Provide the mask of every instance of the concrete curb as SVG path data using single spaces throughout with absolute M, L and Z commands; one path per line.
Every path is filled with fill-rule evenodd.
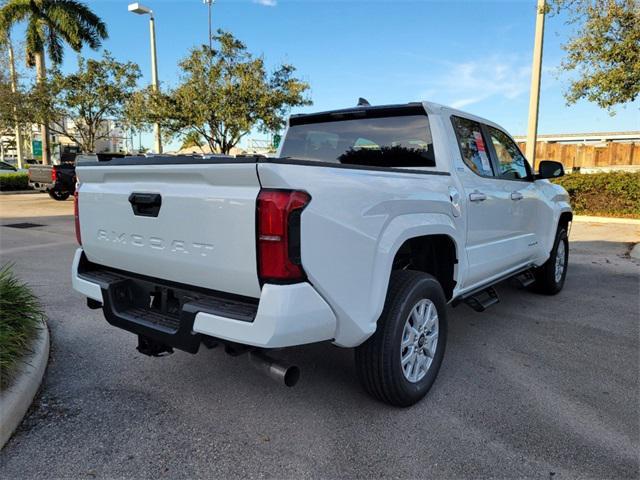
M 7 443 L 27 412 L 41 384 L 48 361 L 50 340 L 48 327 L 45 325 L 40 332 L 33 345 L 33 352 L 23 359 L 22 370 L 9 389 L 0 393 L 0 450 Z
M 40 193 L 39 191 L 35 190 L 19 190 L 15 191 L 0 191 L 0 195 L 18 195 L 27 194 Z
M 640 219 L 624 218 L 608 217 L 586 216 L 577 215 L 573 217 L 573 221 L 576 222 L 604 223 L 615 224 L 621 224 L 640 225 Z

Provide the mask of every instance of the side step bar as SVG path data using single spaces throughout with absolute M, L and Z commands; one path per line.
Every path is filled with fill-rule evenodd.
M 451 303 L 454 307 L 464 302 L 476 311 L 483 312 L 489 307 L 499 302 L 499 298 L 494 286 L 495 285 L 510 278 L 515 278 L 523 288 L 530 285 L 536 280 L 532 270 L 533 265 L 529 265 L 525 267 L 499 278 L 494 280 L 491 284 L 477 289 L 454 298 Z
M 535 277 L 532 271 L 531 270 L 527 270 L 514 277 L 518 282 L 522 288 L 525 288 L 529 286 L 535 282 Z
M 474 310 L 478 312 L 482 312 L 491 306 L 499 302 L 499 298 L 497 292 L 494 287 L 490 287 L 486 289 L 476 293 L 464 299 L 464 302 Z

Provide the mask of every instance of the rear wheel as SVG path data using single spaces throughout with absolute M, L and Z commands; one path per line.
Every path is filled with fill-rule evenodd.
M 541 293 L 552 295 L 559 293 L 563 288 L 566 276 L 568 263 L 569 247 L 566 228 L 561 226 L 558 230 L 552 251 L 549 259 L 540 267 L 534 270 L 535 282 L 533 286 L 535 290 Z
M 414 271 L 397 271 L 392 273 L 384 310 L 378 322 L 376 332 L 364 343 L 356 349 L 355 355 L 357 372 L 362 385 L 368 393 L 382 401 L 392 405 L 405 407 L 412 405 L 425 396 L 434 382 L 443 359 L 447 335 L 446 302 L 443 291 L 438 281 L 430 275 Z
M 62 201 L 66 200 L 70 197 L 70 192 L 65 192 L 58 190 L 50 190 L 49 192 L 49 196 L 55 200 Z

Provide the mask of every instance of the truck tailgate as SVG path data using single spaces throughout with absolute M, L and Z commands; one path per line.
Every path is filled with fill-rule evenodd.
M 91 262 L 143 275 L 214 290 L 252 297 L 260 297 L 256 258 L 255 217 L 256 200 L 260 187 L 255 162 L 222 163 L 208 163 L 195 160 L 190 164 L 177 164 L 103 165 L 98 163 L 78 167 L 79 189 L 79 213 L 82 242 L 86 256 Z
M 52 183 L 52 171 L 54 167 L 50 165 L 34 165 L 29 168 L 29 181 L 36 183 Z

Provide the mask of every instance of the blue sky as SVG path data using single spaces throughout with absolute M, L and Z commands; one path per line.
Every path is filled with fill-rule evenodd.
M 268 65 L 289 62 L 297 67 L 299 76 L 310 83 L 313 105 L 297 111 L 323 110 L 353 106 L 361 95 L 374 104 L 429 100 L 453 106 L 492 119 L 515 135 L 526 133 L 531 57 L 535 16 L 535 0 L 487 1 L 319 0 L 216 0 L 213 9 L 213 27 L 230 31 L 247 44 L 252 54 L 263 54 Z M 562 16 L 547 17 L 545 37 L 539 133 L 548 133 L 631 130 L 640 130 L 640 102 L 617 108 L 615 117 L 586 101 L 567 108 L 562 94 L 569 77 L 556 71 L 563 55 L 561 45 L 571 33 Z M 207 42 L 207 9 L 201 0 L 146 0 L 142 3 L 155 11 L 161 86 L 167 87 L 175 83 L 178 76 L 177 63 L 192 47 Z M 146 18 L 127 12 L 127 0 L 95 0 L 87 2 L 108 24 L 110 37 L 103 45 L 119 59 L 140 63 L 145 83 L 150 79 L 148 24 Z M 68 50 L 63 69 L 75 69 L 75 54 Z M 17 29 L 13 38 L 21 38 Z

